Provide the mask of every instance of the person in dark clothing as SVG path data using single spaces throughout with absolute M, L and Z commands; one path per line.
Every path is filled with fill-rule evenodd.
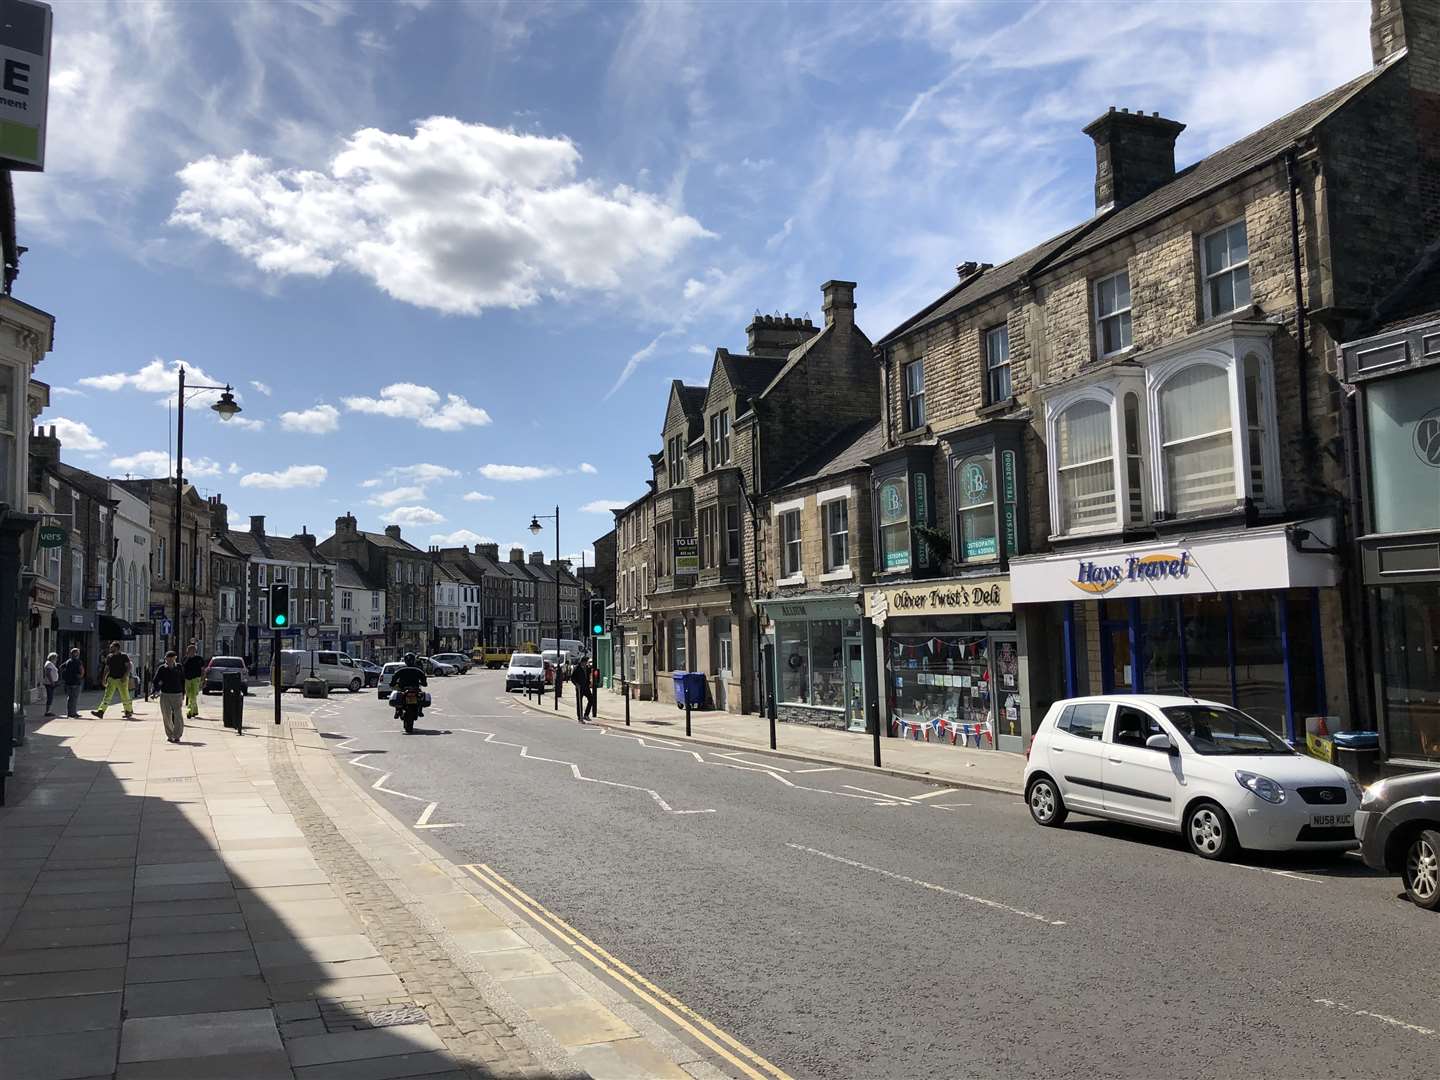
M 183 668 L 178 664 L 175 651 L 166 652 L 164 664 L 156 670 L 153 687 L 159 696 L 161 713 L 168 742 L 178 743 L 184 731 L 183 707 L 186 685 Z
M 78 711 L 79 697 L 85 673 L 85 666 L 80 654 L 80 649 L 77 647 L 70 650 L 68 658 L 61 667 L 61 680 L 66 692 L 67 718 L 81 718 Z
M 592 662 L 588 662 L 589 679 L 587 687 L 587 696 L 585 718 L 590 719 L 597 719 L 598 693 L 601 677 L 599 666 Z
M 199 699 L 206 663 L 193 644 L 187 646 L 182 668 L 185 680 L 185 701 L 187 718 L 200 718 Z
M 588 661 L 583 659 L 573 665 L 570 674 L 570 680 L 575 686 L 577 720 L 581 723 L 585 723 L 587 697 L 590 680 Z
M 429 684 L 423 669 L 418 666 L 416 654 L 412 653 L 407 653 L 404 658 L 405 667 L 400 668 L 392 675 L 390 684 L 393 691 L 401 691 L 411 688 L 420 688 Z M 397 704 L 395 711 L 396 718 L 400 718 L 401 710 Z M 417 715 L 424 716 L 422 695 L 422 706 Z

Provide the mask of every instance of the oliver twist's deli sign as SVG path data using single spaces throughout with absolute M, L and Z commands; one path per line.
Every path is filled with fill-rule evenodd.
M 923 616 L 1007 613 L 1012 610 L 1009 578 L 992 577 L 986 578 L 919 583 L 912 585 L 866 590 L 866 606 L 871 618 L 877 620 L 910 616 Z

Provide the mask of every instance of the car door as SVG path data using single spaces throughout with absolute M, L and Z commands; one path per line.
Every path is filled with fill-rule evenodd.
M 1065 708 L 1058 719 L 1049 746 L 1051 764 L 1057 773 L 1065 803 L 1075 810 L 1099 810 L 1103 807 L 1102 787 L 1103 779 L 1102 740 L 1111 706 L 1108 702 L 1078 702 Z
M 1149 748 L 1145 743 L 1151 735 L 1168 734 L 1157 718 L 1139 704 L 1117 704 L 1104 740 L 1103 779 L 1103 805 L 1108 814 L 1153 825 L 1174 825 L 1179 784 L 1178 773 L 1179 758 L 1171 755 L 1168 749 Z

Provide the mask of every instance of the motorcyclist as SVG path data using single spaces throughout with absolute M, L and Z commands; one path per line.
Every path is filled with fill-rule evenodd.
M 403 659 L 405 665 L 392 675 L 390 684 L 393 691 L 402 691 L 412 688 L 418 689 L 429 684 L 423 669 L 418 666 L 416 653 L 406 653 Z M 402 714 L 402 708 L 397 698 L 395 712 L 397 720 Z M 424 694 L 421 698 L 421 706 L 416 716 L 423 716 Z

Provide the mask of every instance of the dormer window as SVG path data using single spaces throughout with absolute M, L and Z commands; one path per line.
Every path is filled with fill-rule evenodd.
M 1112 356 L 1129 349 L 1132 343 L 1130 282 L 1127 271 L 1122 271 L 1096 281 L 1094 288 L 1094 300 L 1097 352 L 1101 358 Z

